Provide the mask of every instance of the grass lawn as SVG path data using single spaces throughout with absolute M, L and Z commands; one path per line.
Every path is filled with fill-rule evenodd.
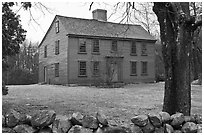
M 123 88 L 100 88 L 79 86 L 77 87 L 60 86 L 52 85 L 37 85 L 39 84 L 31 85 L 23 85 L 9 86 L 9 94 L 2 97 L 3 105 L 3 113 L 5 113 L 9 108 L 13 107 L 20 111 L 25 112 L 32 113 L 36 109 L 51 109 L 55 110 L 57 114 L 70 115 L 74 112 L 78 111 L 84 114 L 95 114 L 96 111 L 101 110 L 107 117 L 110 123 L 113 124 L 123 125 L 124 124 L 130 123 L 130 119 L 136 114 L 140 114 L 152 112 L 159 112 L 162 110 L 162 106 L 164 93 L 164 83 L 151 83 L 147 84 L 132 84 L 128 85 Z M 197 113 L 202 114 L 202 86 L 198 85 L 192 85 L 192 114 Z

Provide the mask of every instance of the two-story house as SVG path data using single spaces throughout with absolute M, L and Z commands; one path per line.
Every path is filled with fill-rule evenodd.
M 56 15 L 50 27 L 39 45 L 39 83 L 62 84 L 82 83 L 105 82 L 109 81 L 116 82 L 124 82 L 128 83 L 135 82 L 153 82 L 155 79 L 155 60 L 154 45 L 156 41 L 144 28 L 139 25 L 122 24 L 107 22 L 107 10 L 97 9 L 92 12 L 93 15 L 93 19 L 85 19 L 68 17 Z

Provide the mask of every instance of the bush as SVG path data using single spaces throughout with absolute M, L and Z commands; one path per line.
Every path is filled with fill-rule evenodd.
M 2 85 L 2 95 L 7 95 L 8 93 L 8 86 L 7 88 L 5 84 L 3 80 Z

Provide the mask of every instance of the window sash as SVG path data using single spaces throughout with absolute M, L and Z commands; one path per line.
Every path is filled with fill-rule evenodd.
M 143 55 L 147 55 L 147 51 L 146 44 L 142 44 L 141 54 Z
M 136 44 L 134 40 L 131 45 L 131 54 L 136 54 Z
M 93 64 L 93 75 L 96 76 L 100 74 L 100 62 L 98 61 L 94 61 Z
M 82 76 L 86 76 L 86 61 L 79 61 L 79 75 Z
M 57 34 L 59 31 L 59 21 L 56 21 L 55 24 L 55 28 Z
M 147 74 L 147 62 L 142 62 L 142 74 Z
M 79 39 L 79 52 L 83 52 L 82 53 L 86 52 L 86 41 L 83 39 Z
M 112 50 L 113 51 L 117 51 L 117 41 L 113 40 L 115 41 L 112 41 L 111 51 Z
M 44 49 L 44 58 L 48 57 L 47 56 L 47 46 L 45 46 Z
M 94 39 L 93 42 L 93 52 L 99 53 L 99 40 L 98 39 Z
M 55 41 L 55 53 L 56 55 L 59 54 L 59 40 Z
M 137 62 L 136 61 L 132 61 L 131 64 L 131 75 L 136 75 L 137 73 Z
M 55 77 L 59 77 L 59 63 L 55 63 Z

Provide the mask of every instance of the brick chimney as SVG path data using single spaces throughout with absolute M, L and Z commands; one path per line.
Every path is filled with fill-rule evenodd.
M 99 9 L 95 9 L 97 10 L 92 11 L 93 19 L 100 21 L 107 21 L 107 10 Z

